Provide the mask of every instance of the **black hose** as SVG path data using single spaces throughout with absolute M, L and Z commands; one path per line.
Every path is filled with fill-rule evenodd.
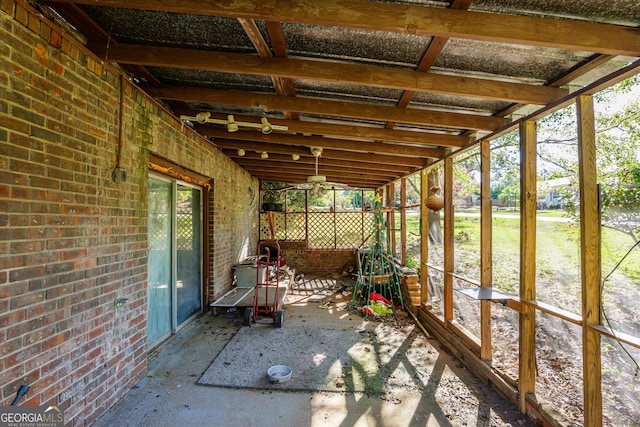
M 19 400 L 29 391 L 30 387 L 31 386 L 25 385 L 21 385 L 17 393 L 15 398 L 11 404 L 11 406 L 16 406 Z

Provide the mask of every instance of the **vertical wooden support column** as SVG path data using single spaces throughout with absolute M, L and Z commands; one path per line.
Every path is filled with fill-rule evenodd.
M 453 277 L 448 273 L 452 273 L 454 268 L 454 221 L 453 198 L 453 160 L 449 157 L 445 159 L 444 176 L 444 227 L 443 236 L 444 258 L 444 288 L 443 292 L 444 308 L 444 315 L 445 327 L 453 318 Z
M 407 193 L 406 186 L 406 178 L 401 178 L 401 188 L 400 199 L 401 209 L 400 213 L 401 250 L 400 254 L 401 264 L 404 265 L 406 264 L 407 242 L 406 215 L 406 197 Z
M 386 221 L 387 223 L 387 234 L 389 241 L 390 246 L 391 254 L 395 257 L 397 253 L 396 249 L 395 228 L 395 212 L 394 208 L 395 190 L 395 186 L 393 183 L 386 186 L 386 203 L 385 205 L 387 209 Z
M 426 169 L 421 170 L 421 198 L 422 202 L 420 208 L 420 237 L 421 255 L 420 272 L 421 292 L 420 307 L 423 307 L 423 304 L 428 301 L 428 268 L 426 264 L 429 260 L 428 256 L 429 252 L 429 234 L 428 209 L 425 204 L 427 198 L 429 194 L 429 190 L 428 173 Z
M 536 296 L 536 203 L 537 199 L 536 182 L 536 121 L 525 121 L 520 124 L 520 142 L 521 176 L 520 196 L 521 224 L 520 243 L 521 247 L 520 262 L 520 300 L 534 300 Z M 536 316 L 535 309 L 529 305 L 523 304 L 519 320 L 519 346 L 520 350 L 519 379 L 519 407 L 521 412 L 526 412 L 526 394 L 535 392 L 535 334 Z
M 580 211 L 581 253 L 582 309 L 582 332 L 584 407 L 584 425 L 593 426 L 602 426 L 601 357 L 600 334 L 589 327 L 600 324 L 600 285 L 601 277 L 599 200 L 596 170 L 596 150 L 593 100 L 591 96 L 581 96 L 576 99 L 578 126 Z
M 482 287 L 492 287 L 492 214 L 491 193 L 490 170 L 490 141 L 482 141 L 480 146 L 481 150 L 481 246 L 481 257 L 480 261 L 481 273 L 480 281 Z M 481 304 L 480 318 L 481 358 L 489 362 L 492 358 L 491 325 L 491 302 L 482 300 Z

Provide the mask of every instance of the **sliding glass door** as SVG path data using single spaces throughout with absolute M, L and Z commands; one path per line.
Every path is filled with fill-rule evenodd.
M 149 235 L 148 280 L 148 322 L 147 327 L 148 347 L 152 347 L 166 339 L 201 310 L 202 271 L 201 242 L 202 229 L 201 190 L 184 183 L 152 176 L 149 180 L 149 214 L 148 231 Z

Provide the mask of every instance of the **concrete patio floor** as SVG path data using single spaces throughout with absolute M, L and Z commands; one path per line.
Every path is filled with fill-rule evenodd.
M 242 311 L 225 312 L 215 316 L 209 313 L 194 321 L 160 349 L 156 356 L 150 360 L 147 375 L 114 406 L 92 425 L 97 426 L 181 426 L 204 425 L 241 426 L 385 426 L 393 427 L 422 426 L 497 426 L 506 425 L 521 426 L 534 425 L 531 420 L 521 414 L 488 385 L 484 384 L 442 348 L 436 340 L 426 337 L 417 327 L 411 332 L 425 342 L 432 361 L 427 378 L 417 389 L 390 390 L 387 396 L 362 393 L 332 392 L 300 392 L 273 390 L 240 389 L 197 385 L 196 382 L 226 344 L 243 325 Z M 320 308 L 317 302 L 311 303 L 307 300 L 311 293 L 290 292 L 287 298 L 284 327 L 314 329 L 371 330 L 380 322 L 368 321 L 346 309 L 351 295 L 336 293 L 325 293 L 325 300 L 330 298 L 332 302 L 328 309 Z M 398 343 L 397 351 L 411 353 L 406 343 Z M 405 326 L 414 327 L 408 319 L 404 319 Z M 274 327 L 260 324 L 252 327 Z

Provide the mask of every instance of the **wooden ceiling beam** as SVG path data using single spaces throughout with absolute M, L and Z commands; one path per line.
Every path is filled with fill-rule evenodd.
M 411 108 L 403 108 L 352 102 L 296 97 L 286 97 L 270 94 L 263 94 L 233 90 L 223 90 L 199 87 L 181 86 L 161 86 L 143 85 L 144 90 L 152 96 L 160 99 L 257 108 L 265 110 L 286 111 L 298 111 L 302 113 L 315 114 L 356 119 L 375 120 L 383 122 L 391 121 L 416 125 L 444 127 L 450 128 L 494 131 L 506 125 L 506 120 L 501 117 L 487 116 Z
M 297 1 L 251 0 L 238 0 L 226 2 L 194 0 L 62 0 L 58 3 L 72 3 L 111 7 L 142 9 L 171 12 L 288 22 L 295 22 L 307 24 L 345 27 L 442 37 L 450 37 L 590 52 L 617 55 L 640 56 L 640 29 L 613 25 L 576 21 L 469 11 L 404 4 L 339 0 L 325 0 L 321 3 Z
M 455 135 L 423 131 L 389 129 L 355 124 L 351 125 L 293 120 L 287 120 L 268 118 L 273 125 L 287 126 L 289 132 L 329 136 L 346 137 L 376 141 L 385 141 L 433 146 L 462 148 L 469 143 L 469 136 Z M 175 108 L 174 111 L 178 114 L 195 116 L 199 111 L 183 108 Z M 236 121 L 260 121 L 256 116 L 235 115 Z M 228 115 L 212 112 L 211 118 L 225 120 Z
M 427 49 L 415 71 L 420 72 L 425 72 L 429 71 L 436 61 L 449 39 L 448 37 L 433 37 L 431 40 Z M 470 6 L 473 0 L 453 0 L 449 7 L 453 9 L 467 10 Z M 406 90 L 397 105 L 400 107 L 405 107 L 409 105 L 416 91 Z M 392 122 L 388 122 L 386 126 L 388 128 L 393 128 L 396 124 Z
M 430 163 L 425 159 L 413 156 L 397 156 L 380 154 L 360 153 L 328 149 L 323 149 L 322 158 L 331 159 L 362 162 L 375 164 L 375 167 L 383 168 L 387 165 L 402 166 L 420 168 L 427 166 Z M 309 155 L 309 147 L 295 147 L 277 144 L 267 144 L 247 141 L 223 139 L 216 139 L 212 143 L 221 149 L 243 149 L 246 151 L 252 151 L 274 153 L 290 155 L 295 154 L 305 156 Z
M 264 181 L 288 183 L 293 184 L 299 184 L 306 183 L 307 175 L 286 173 L 275 176 L 272 174 L 259 169 L 255 170 L 246 170 L 254 177 Z M 348 185 L 357 188 L 371 188 L 369 189 L 377 188 L 388 183 L 388 181 L 380 180 L 352 179 L 350 178 L 342 179 L 338 176 L 333 176 L 329 175 L 327 178 L 327 182 L 332 183 L 336 183 Z
M 261 57 L 269 58 L 273 56 L 271 51 L 254 20 L 243 18 L 239 18 L 238 20 L 252 43 Z M 275 76 L 270 76 L 271 78 L 277 93 L 282 96 L 295 96 L 295 90 L 291 79 Z M 296 113 L 284 112 L 285 117 L 298 119 L 299 115 Z
M 234 162 L 246 168 L 264 168 L 283 172 L 302 173 L 308 175 L 315 175 L 315 165 L 300 163 L 292 161 L 287 163 L 279 162 L 274 162 L 271 158 L 267 159 L 254 159 L 243 157 L 233 157 Z M 369 171 L 352 169 L 351 170 L 342 168 L 328 166 L 324 164 L 325 162 L 321 160 L 318 167 L 318 174 L 323 175 L 332 174 L 347 177 L 370 177 L 380 179 L 385 179 L 389 180 L 399 176 L 401 174 L 380 170 L 375 170 L 370 168 Z
M 275 143 L 284 145 L 305 146 L 310 147 L 315 146 L 323 148 L 331 148 L 341 150 L 403 156 L 413 156 L 426 158 L 441 159 L 445 154 L 444 149 L 405 145 L 399 144 L 349 140 L 328 138 L 317 136 L 302 136 L 293 134 L 273 133 L 265 135 L 258 131 L 244 131 L 228 132 L 227 129 L 208 126 L 196 125 L 195 128 L 198 133 L 206 137 L 221 138 L 234 140 L 251 141 L 263 143 Z
M 105 42 L 89 43 L 89 48 L 103 59 L 122 64 L 247 74 L 281 78 L 302 79 L 353 84 L 374 87 L 425 92 L 514 102 L 528 104 L 545 105 L 563 97 L 568 92 L 559 88 L 469 77 L 397 69 L 386 67 L 312 60 L 266 57 L 226 52 L 219 52 L 143 45 L 121 44 L 110 46 Z
M 357 170 L 362 169 L 371 171 L 372 167 L 370 163 L 355 161 L 330 159 L 322 156 L 320 161 L 324 165 L 344 170 L 351 169 Z M 281 154 L 269 152 L 269 161 L 275 164 L 291 163 L 305 165 L 313 167 L 315 164 L 315 158 L 311 156 L 307 157 L 302 156 L 297 160 L 294 161 L 290 155 Z M 377 169 L 384 172 L 390 176 L 401 175 L 407 174 L 413 172 L 417 168 L 398 165 L 383 164 Z M 227 148 L 223 148 L 222 150 L 226 156 L 235 159 L 239 159 L 243 158 L 253 161 L 262 161 L 260 153 L 253 151 L 245 151 L 244 157 L 237 154 L 237 149 Z
M 319 171 L 319 175 L 326 176 L 328 181 L 335 182 L 344 182 L 348 180 L 352 182 L 373 182 L 382 183 L 395 180 L 398 177 L 387 177 L 378 175 L 370 174 L 347 173 L 325 170 L 323 171 Z M 295 169 L 284 168 L 276 170 L 272 170 L 259 166 L 254 166 L 236 162 L 241 167 L 253 175 L 256 174 L 266 174 L 275 177 L 279 177 L 283 175 L 300 177 L 299 182 L 307 182 L 307 177 L 314 175 L 314 171 L 307 171 Z

